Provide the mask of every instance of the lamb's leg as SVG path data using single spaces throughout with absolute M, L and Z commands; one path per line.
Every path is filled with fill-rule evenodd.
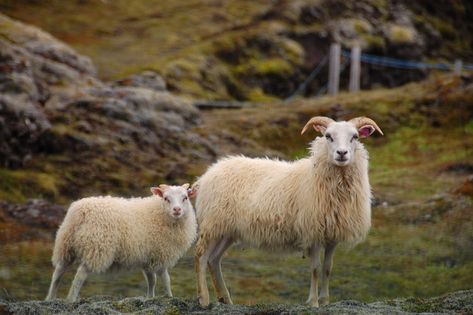
M 46 301 L 48 301 L 56 298 L 57 294 L 58 287 L 61 279 L 67 268 L 66 264 L 62 263 L 58 263 L 55 268 L 52 278 L 47 297 L 46 296 Z
M 206 278 L 206 270 L 210 254 L 211 254 L 215 247 L 217 245 L 215 241 L 207 242 L 201 237 L 198 241 L 196 245 L 196 258 L 195 256 L 196 271 L 198 278 L 198 294 L 199 302 L 203 307 L 207 307 L 210 303 L 209 299 L 209 295 Z
M 160 270 L 159 269 L 158 273 L 160 277 L 161 282 L 164 288 L 165 293 L 168 297 L 172 297 L 171 284 L 170 277 L 167 269 L 165 268 Z
M 224 253 L 232 244 L 234 241 L 229 238 L 224 238 L 219 241 L 213 252 L 210 254 L 208 266 L 211 274 L 217 297 L 217 300 L 222 302 L 226 304 L 233 304 L 228 290 L 225 284 L 221 269 L 221 260 Z
M 89 274 L 89 272 L 84 264 L 81 264 L 78 268 L 77 272 L 73 281 L 67 297 L 67 301 L 72 302 L 74 302 L 78 300 L 80 290 L 86 279 Z
M 145 270 L 144 268 L 143 273 L 147 286 L 147 293 L 146 297 L 149 298 L 154 298 L 155 296 L 156 275 L 155 273 L 149 270 Z
M 321 305 L 325 305 L 329 304 L 329 281 L 332 269 L 333 256 L 336 245 L 337 244 L 328 244 L 325 248 L 325 253 L 323 271 L 322 277 L 321 292 L 319 300 Z
M 319 307 L 318 296 L 318 280 L 320 272 L 320 255 L 321 245 L 316 244 L 312 246 L 309 250 L 310 262 L 311 277 L 311 281 L 309 295 L 308 300 L 305 302 L 314 307 Z

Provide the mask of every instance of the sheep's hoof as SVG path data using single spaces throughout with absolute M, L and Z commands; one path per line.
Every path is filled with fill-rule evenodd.
M 225 299 L 224 297 L 220 297 L 219 299 L 218 297 L 218 302 L 224 304 L 233 304 L 232 300 L 230 299 Z
M 321 307 L 322 306 L 328 305 L 329 303 L 329 297 L 327 296 L 323 297 L 320 297 L 319 299 Z
M 319 303 L 318 300 L 308 299 L 306 302 L 306 304 L 308 304 L 312 307 L 319 307 Z
M 203 307 L 205 308 L 209 306 L 210 302 L 209 303 L 209 298 L 207 298 L 199 297 L 199 304 Z

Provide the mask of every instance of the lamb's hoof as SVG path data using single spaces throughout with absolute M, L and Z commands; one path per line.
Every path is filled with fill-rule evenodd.
M 321 306 L 325 306 L 329 304 L 329 297 L 327 296 L 325 297 L 319 297 L 319 302 Z

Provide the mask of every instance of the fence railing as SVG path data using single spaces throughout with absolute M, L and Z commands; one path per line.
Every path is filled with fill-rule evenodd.
M 327 83 L 321 88 L 317 94 L 320 94 L 326 90 L 329 95 L 337 95 L 339 88 L 340 75 L 348 61 L 350 61 L 350 71 L 349 92 L 356 92 L 360 90 L 361 63 L 392 68 L 410 70 L 429 70 L 452 71 L 457 75 L 460 75 L 462 71 L 473 71 L 473 64 L 464 64 L 459 58 L 452 63 L 432 63 L 401 59 L 370 54 L 362 53 L 359 46 L 354 46 L 351 51 L 341 50 L 341 45 L 336 43 L 331 45 L 330 50 L 328 55 L 324 56 L 321 61 L 304 81 L 299 86 L 294 93 L 287 98 L 286 102 L 292 99 L 296 96 L 304 93 L 308 85 L 312 81 L 321 73 L 324 66 L 328 63 L 329 65 Z M 340 66 L 342 57 L 346 61 Z

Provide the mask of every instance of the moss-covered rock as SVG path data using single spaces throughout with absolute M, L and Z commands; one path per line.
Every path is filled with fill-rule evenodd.
M 89 314 L 93 313 L 110 314 L 132 313 L 137 314 L 279 314 L 283 313 L 294 314 L 391 314 L 434 313 L 438 314 L 469 313 L 473 312 L 473 290 L 467 290 L 452 293 L 439 297 L 424 299 L 408 298 L 376 302 L 368 304 L 351 300 L 341 301 L 319 308 L 313 308 L 306 305 L 288 304 L 290 305 L 278 304 L 232 305 L 213 303 L 207 308 L 201 308 L 196 299 L 189 299 L 158 297 L 153 299 L 135 298 L 127 298 L 119 301 L 109 297 L 98 297 L 90 298 L 74 303 L 66 303 L 60 300 L 50 302 L 38 301 L 29 301 L 17 302 L 0 300 L 0 304 L 5 314 L 20 314 L 24 315 L 41 314 Z

